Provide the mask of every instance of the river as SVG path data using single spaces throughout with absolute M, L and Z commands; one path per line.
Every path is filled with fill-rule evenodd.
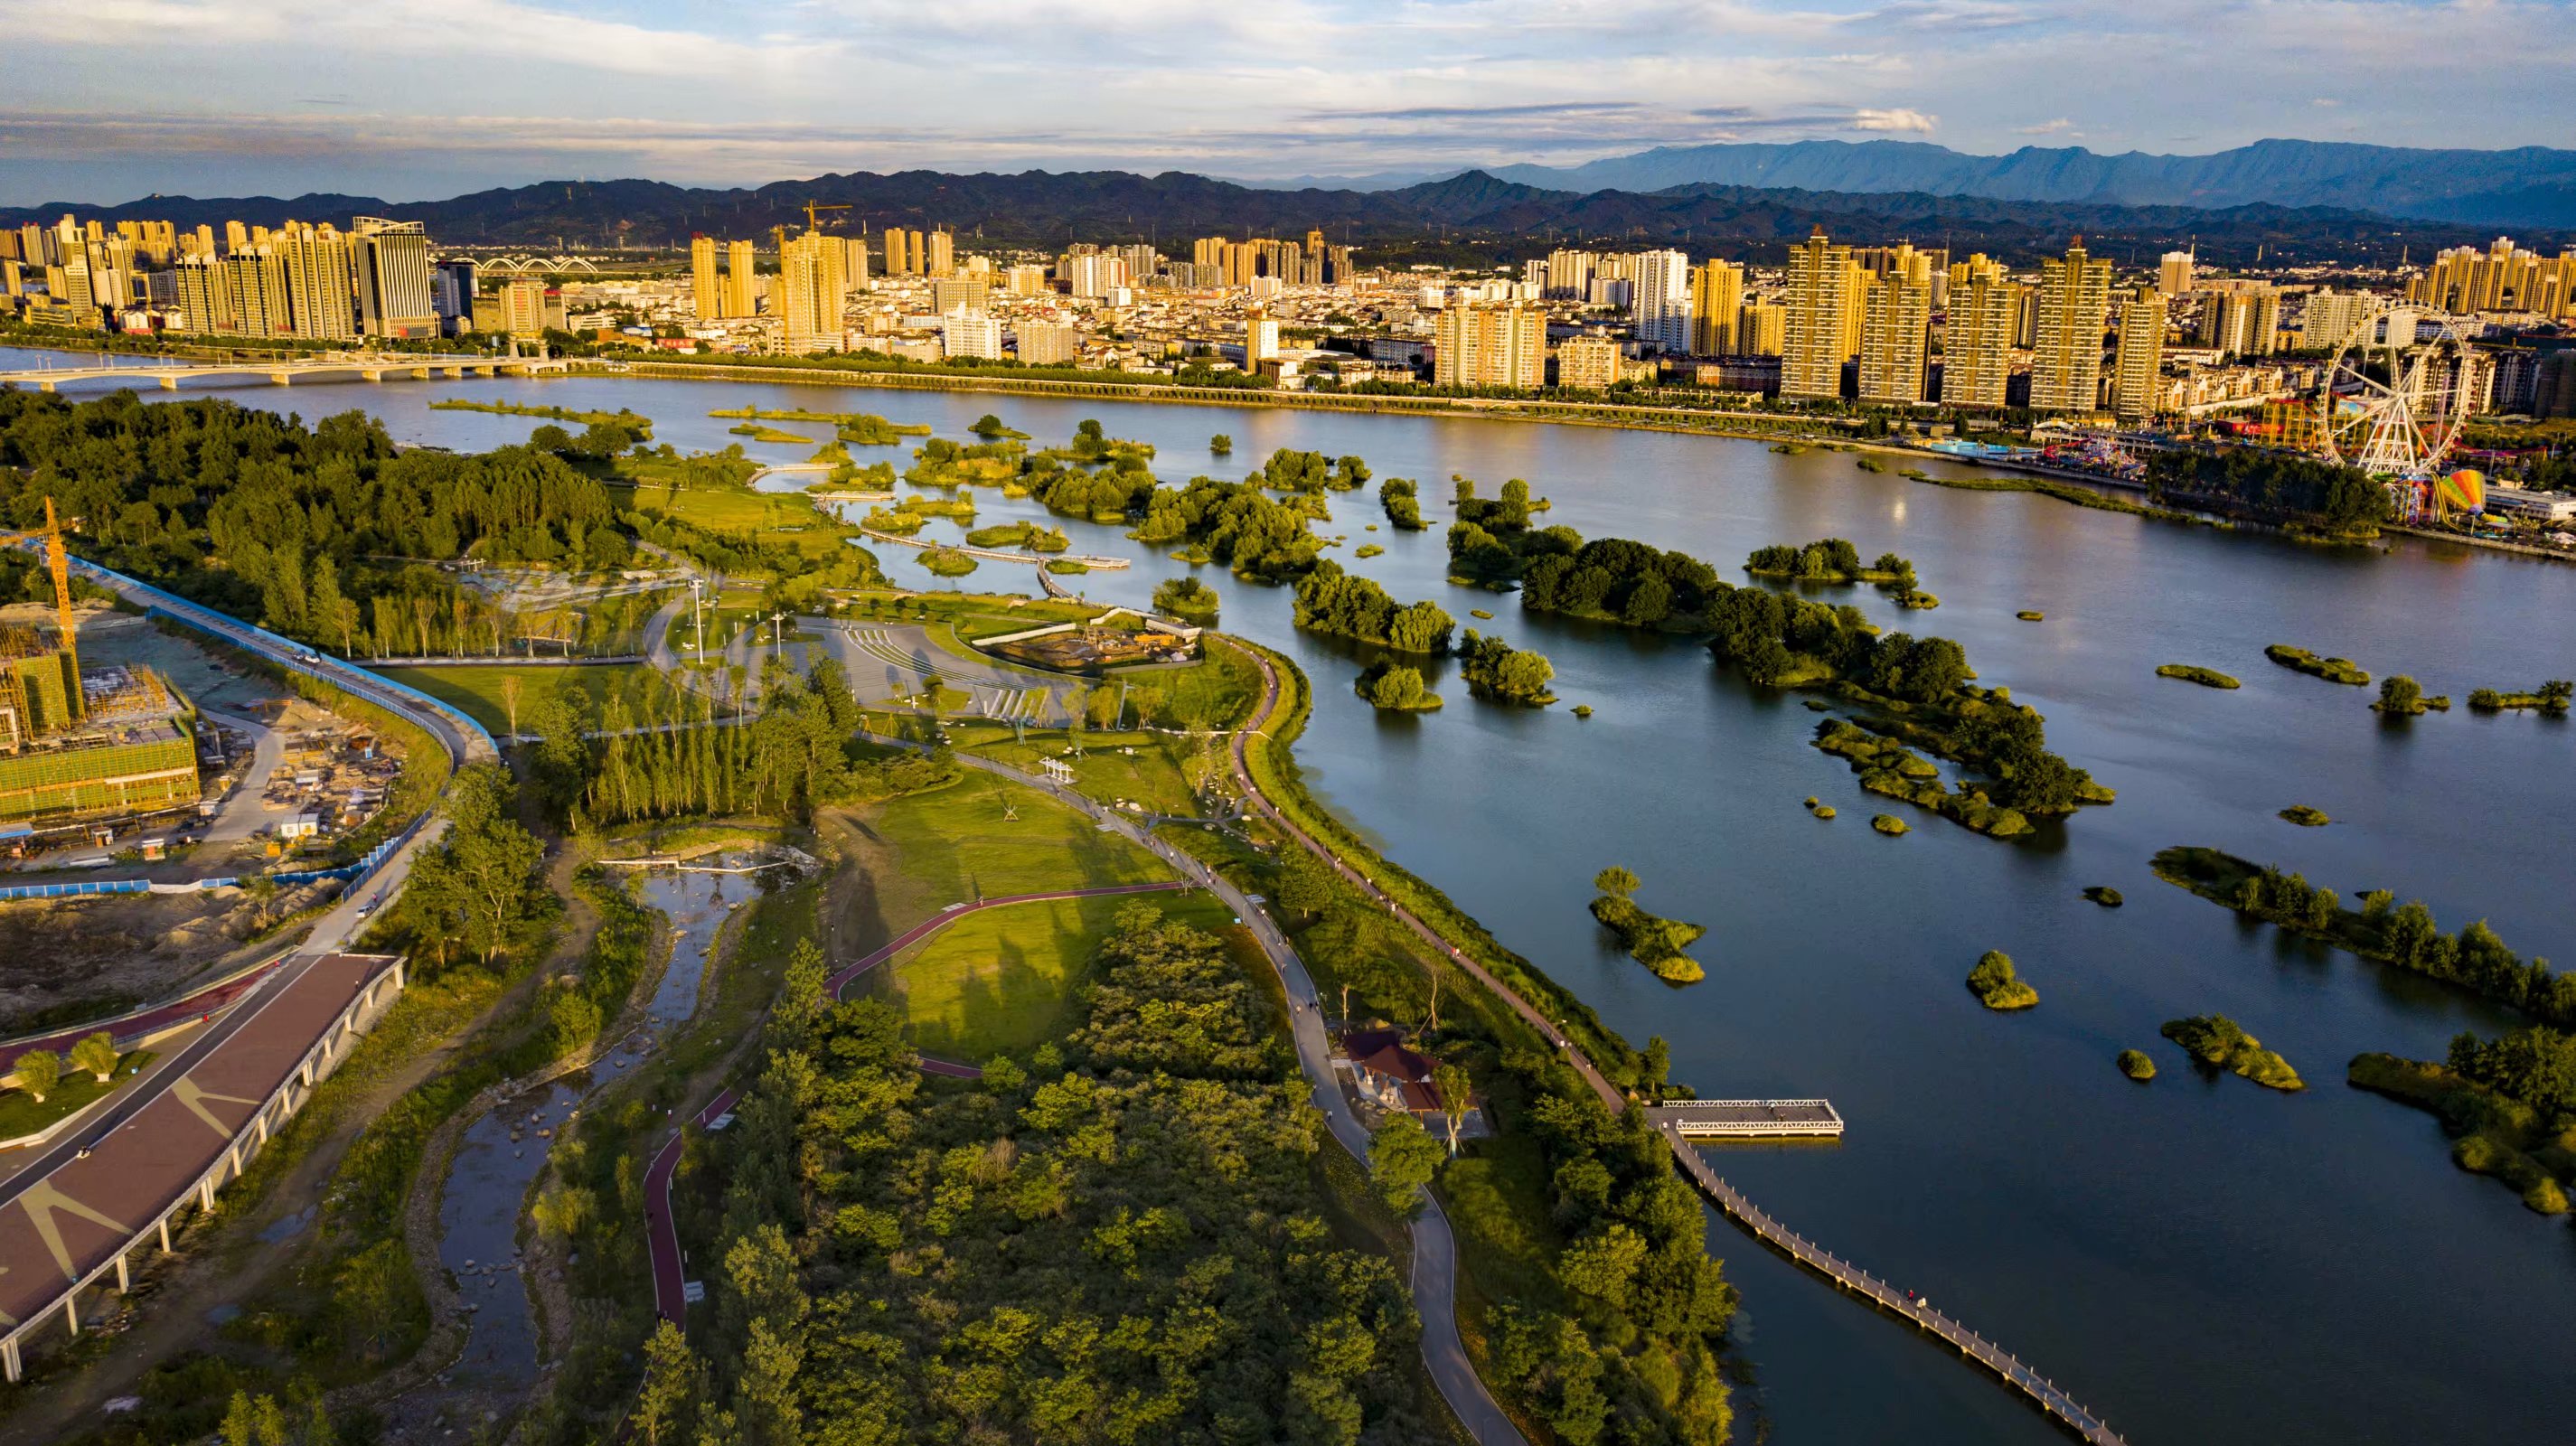
M 2576 729 L 2528 716 L 2452 713 L 2386 726 L 2365 708 L 2371 694 L 2275 668 L 2261 648 L 2286 641 L 2453 695 L 2576 674 L 2576 568 L 2408 540 L 2385 552 L 2322 549 L 1861 472 L 1847 453 L 1774 454 L 1755 442 L 1540 424 L 861 389 L 583 379 L 240 388 L 229 396 L 310 416 L 361 406 L 405 440 L 472 450 L 526 437 L 535 419 L 427 409 L 446 396 L 638 410 L 684 451 L 727 443 L 717 406 L 873 411 L 957 437 L 984 411 L 1050 443 L 1086 417 L 1156 446 L 1161 477 L 1238 476 L 1282 445 L 1363 456 L 1376 474 L 1418 478 L 1431 532 L 1384 531 L 1373 490 L 1332 498 L 1344 564 L 1554 660 L 1560 705 L 1532 713 L 1474 702 L 1444 664 L 1431 679 L 1450 706 L 1427 717 L 1381 718 L 1351 695 L 1349 650 L 1291 629 L 1286 594 L 1203 571 L 1225 598 L 1224 626 L 1296 657 L 1317 685 L 1299 762 L 1336 809 L 1636 1039 L 1668 1037 L 1676 1076 L 1706 1095 L 1829 1096 L 1851 1124 L 1839 1147 L 1715 1151 L 1720 1170 L 1793 1228 L 1937 1303 L 2047 1372 L 2136 1443 L 2554 1439 L 2576 1413 L 2575 1231 L 2526 1212 L 2507 1188 L 2453 1171 L 2430 1117 L 2342 1085 L 2344 1062 L 2365 1049 L 2437 1058 L 2454 1032 L 2511 1022 L 2459 994 L 2276 936 L 2152 878 L 2147 860 L 2166 845 L 2202 842 L 2299 870 L 2352 896 L 2377 885 L 2426 901 L 2447 928 L 2483 916 L 2521 952 L 2571 956 L 2566 820 L 2576 814 Z M 1447 586 L 1442 533 L 1452 472 L 1494 488 L 1517 475 L 1555 504 L 1544 520 L 1702 555 L 1729 576 L 1753 546 L 1834 535 L 1910 557 L 1942 608 L 1909 615 L 1865 588 L 1850 598 L 1886 627 L 1956 637 L 1982 675 L 2047 714 L 2052 746 L 2120 792 L 2120 802 L 2007 845 L 1900 806 L 1914 831 L 1885 839 L 1847 766 L 1807 745 L 1817 714 L 1741 684 L 1689 643 L 1522 614 L 1512 599 Z M 2052 1442 L 2056 1428 L 1934 1344 L 1855 1306 L 1713 1220 L 1710 1242 L 1746 1295 L 1738 1334 L 1755 1406 L 1782 1441 Z M 1675 992 L 1612 949 L 1585 912 L 1591 874 L 1615 861 L 1641 874 L 1646 908 L 1706 923 L 1707 982 Z M 2292 1061 L 2312 1087 L 2295 1096 L 2199 1075 L 2155 1031 L 2166 1018 L 2224 1011 Z M 1104 527 L 1056 519 L 1083 550 L 1135 556 L 1138 568 L 1068 579 L 1098 598 L 1137 603 L 1182 567 Z M 1986 948 L 2009 951 L 2044 1001 L 2027 1015 L 1989 1015 L 1961 983 Z M 2206 664 L 2244 679 L 2234 693 L 2154 677 L 2161 662 Z M 2122 1047 L 2148 1050 L 2163 1073 L 2140 1087 L 2112 1067 Z M 2292 803 L 2324 808 L 2334 825 L 2300 830 L 2274 817 Z M 973 585 L 1035 588 L 1020 568 L 986 563 Z M 985 490 L 980 523 L 1042 515 Z M 930 586 L 909 549 L 880 549 L 891 575 Z M 2093 883 L 2125 893 L 2117 911 L 2079 897 Z M 1842 813 L 1821 824 L 1799 806 L 1812 793 Z M 750 446 L 767 461 L 800 460 L 803 448 Z

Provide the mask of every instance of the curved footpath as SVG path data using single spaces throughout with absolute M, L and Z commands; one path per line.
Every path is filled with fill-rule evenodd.
M 1762 1242 L 1830 1280 L 1936 1336 L 1995 1373 L 2082 1438 L 2099 1446 L 2122 1446 L 2122 1438 L 2056 1384 L 1952 1318 L 1795 1234 L 1730 1187 L 1668 1120 L 1657 1125 L 1671 1147 L 1678 1168 L 1726 1214 Z M 1234 733 L 1229 756 L 1239 785 L 1267 820 L 1433 946 L 1546 1035 L 1612 1110 L 1624 1110 L 1628 1099 L 1550 1019 L 1280 813 L 1255 785 L 1246 755 L 1251 730 Z M 1264 654 L 1221 638 L 1257 664 L 1264 679 L 1263 703 L 1256 717 L 1267 717 L 1278 702 L 1280 686 L 1275 667 Z

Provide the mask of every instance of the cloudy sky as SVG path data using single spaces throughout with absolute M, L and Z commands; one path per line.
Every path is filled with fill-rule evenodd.
M 408 200 L 544 179 L 643 176 L 685 183 L 745 184 L 847 170 L 1183 169 L 1242 178 L 1432 172 L 1489 162 L 1565 164 L 1657 146 L 1744 140 L 1899 137 L 1987 153 L 2033 144 L 2201 153 L 2271 136 L 2464 147 L 2576 144 L 2576 0 L 1808 0 L 769 0 L 607 0 L 0 0 L 0 204 L 330 190 Z

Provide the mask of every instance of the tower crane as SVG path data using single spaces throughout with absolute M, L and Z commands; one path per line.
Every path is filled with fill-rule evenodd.
M 57 620 L 61 650 L 72 660 L 72 677 L 78 676 L 75 642 L 75 624 L 69 589 L 69 557 L 62 538 L 63 523 L 58 519 L 53 498 L 49 496 L 45 499 L 46 521 L 43 528 L 0 531 L 0 546 L 22 547 L 31 545 L 42 537 L 56 596 Z M 81 520 L 75 517 L 69 524 L 77 529 Z
M 807 217 L 809 233 L 819 229 L 816 217 L 818 212 L 829 211 L 845 211 L 853 208 L 850 204 L 818 204 L 809 199 L 802 205 Z

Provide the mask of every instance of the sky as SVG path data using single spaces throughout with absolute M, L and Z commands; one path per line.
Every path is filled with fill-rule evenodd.
M 1987 154 L 2029 145 L 2201 154 L 2272 136 L 2434 147 L 2576 146 L 2576 0 L 1809 0 L 1114 0 L 606 0 L 0 0 L 0 204 L 332 191 L 410 201 L 541 180 L 644 177 L 686 184 L 747 185 L 837 171 L 1185 170 L 1235 178 L 1443 174 L 1478 164 L 1569 164 L 1661 146 L 1740 141 L 1911 139 Z

